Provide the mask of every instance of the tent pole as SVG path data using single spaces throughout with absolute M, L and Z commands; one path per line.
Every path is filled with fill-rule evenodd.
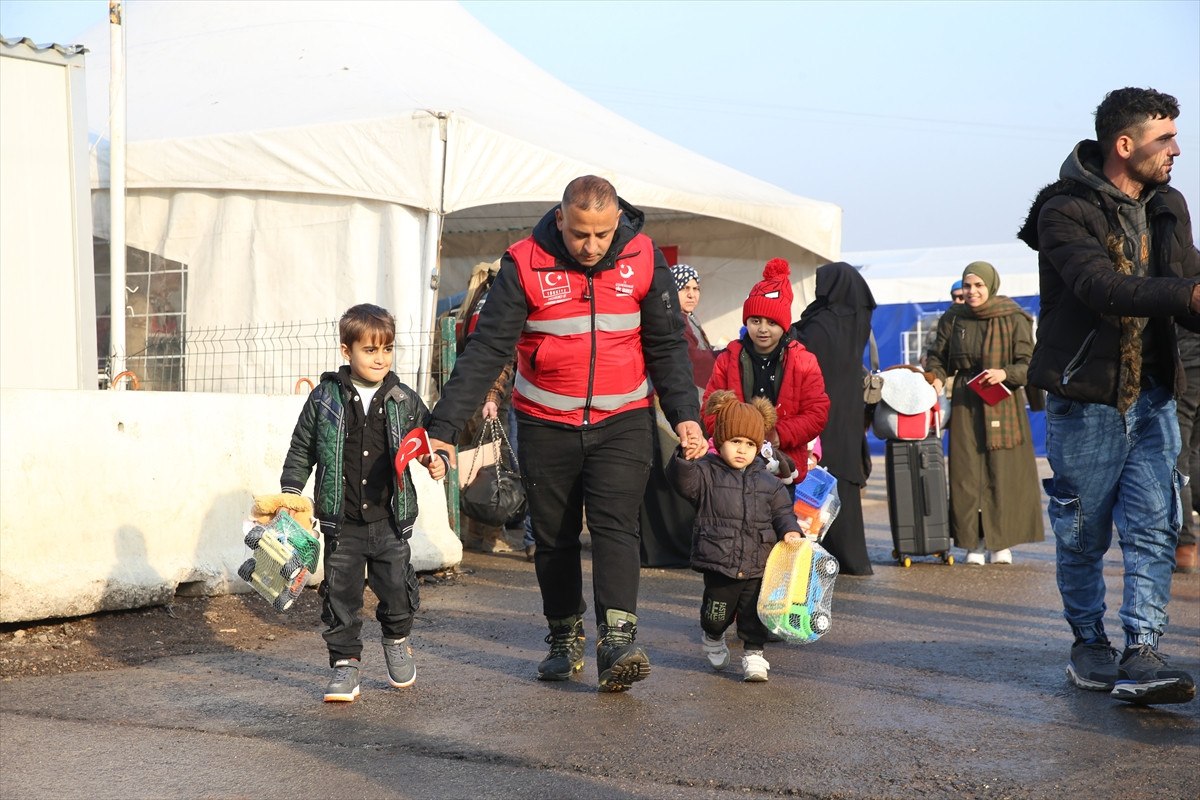
M 125 66 L 122 0 L 109 0 L 110 26 L 110 83 L 109 88 L 110 110 L 110 265 L 110 380 L 126 372 L 126 290 L 125 203 L 126 195 Z M 122 389 L 125 381 L 118 381 L 109 388 Z
M 440 250 L 441 214 L 435 210 L 428 213 L 426 223 L 423 272 L 430 277 L 421 289 L 424 295 L 421 310 L 421 345 L 417 378 L 418 391 L 425 397 L 429 397 L 432 350 L 436 332 L 434 331 L 439 280 L 438 262 Z
M 442 224 L 444 214 L 447 147 L 448 112 L 430 112 L 435 114 L 438 123 L 436 131 L 440 148 L 436 144 L 433 153 L 433 174 L 437 175 L 438 198 L 436 208 L 429 211 L 426 221 L 425 240 L 423 251 L 423 273 L 429 278 L 422 286 L 421 325 L 420 334 L 422 338 L 416 384 L 419 393 L 426 398 L 432 396 L 431 365 L 433 348 L 436 337 L 436 308 L 440 277 L 439 271 Z

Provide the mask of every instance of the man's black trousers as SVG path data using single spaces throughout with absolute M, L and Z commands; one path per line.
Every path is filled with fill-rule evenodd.
M 642 501 L 651 459 L 651 414 L 645 408 L 614 416 L 598 428 L 572 429 L 544 425 L 523 416 L 519 417 L 519 454 L 536 544 L 535 565 L 546 617 L 554 620 L 585 612 L 580 557 L 584 510 L 592 547 L 592 582 L 597 623 L 603 622 L 608 608 L 636 613 L 640 564 L 639 509 Z

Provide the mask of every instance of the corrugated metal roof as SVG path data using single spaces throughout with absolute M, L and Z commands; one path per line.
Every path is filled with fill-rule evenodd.
M 15 38 L 0 37 L 0 43 L 6 46 L 15 48 L 22 45 L 37 53 L 53 50 L 66 57 L 85 54 L 89 50 L 83 45 L 66 45 L 54 43 L 40 45 L 27 37 Z

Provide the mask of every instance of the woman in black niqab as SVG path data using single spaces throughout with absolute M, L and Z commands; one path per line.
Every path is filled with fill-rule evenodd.
M 803 312 L 801 318 L 792 328 L 793 335 L 817 358 L 823 374 L 830 403 L 828 423 L 821 434 L 822 457 L 820 462 L 836 479 L 842 508 L 821 545 L 839 560 L 841 574 L 869 575 L 873 572 L 866 548 L 860 492 L 868 477 L 863 465 L 866 448 L 862 378 L 864 353 L 870 333 L 871 317 L 876 304 L 867 283 L 855 268 L 843 261 L 822 266 L 816 272 L 816 298 Z

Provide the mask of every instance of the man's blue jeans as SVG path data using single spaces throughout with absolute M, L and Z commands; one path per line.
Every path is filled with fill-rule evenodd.
M 1155 646 L 1165 627 L 1176 545 L 1181 518 L 1180 491 L 1182 480 L 1174 465 L 1181 444 L 1174 400 L 1166 385 L 1144 390 L 1124 416 L 1113 406 L 1075 401 L 1048 394 L 1046 406 L 1046 451 L 1055 477 L 1044 481 L 1049 515 L 1057 542 L 1057 579 L 1064 606 L 1064 615 L 1078 639 L 1104 638 L 1105 589 L 1101 562 L 1110 544 L 1115 522 L 1124 563 L 1124 588 L 1120 614 L 1127 647 L 1143 642 Z

